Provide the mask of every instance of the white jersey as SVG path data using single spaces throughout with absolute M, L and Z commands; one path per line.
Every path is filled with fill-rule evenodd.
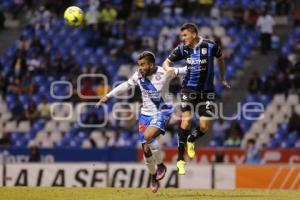
M 142 102 L 143 100 L 141 111 L 142 114 L 147 115 L 153 115 L 165 109 L 171 109 L 172 107 L 172 102 L 171 97 L 168 92 L 171 79 L 170 76 L 168 76 L 166 71 L 161 67 L 157 67 L 157 69 L 155 73 L 150 76 L 145 77 L 145 78 L 137 71 L 129 78 L 128 83 L 128 84 L 132 86 L 137 84 L 140 88 L 142 96 Z
M 142 102 L 143 100 L 141 111 L 142 114 L 151 116 L 156 114 L 164 110 L 172 109 L 172 99 L 168 92 L 169 92 L 169 87 L 171 79 L 172 79 L 162 67 L 158 66 L 156 72 L 151 75 L 146 77 L 142 77 L 138 70 L 128 79 L 128 81 L 120 85 L 116 88 L 111 91 L 107 96 L 110 97 L 114 96 L 123 91 L 125 91 L 134 86 L 139 85 L 142 95 Z M 183 67 L 184 68 L 177 68 L 177 74 L 181 74 L 185 73 L 187 68 Z

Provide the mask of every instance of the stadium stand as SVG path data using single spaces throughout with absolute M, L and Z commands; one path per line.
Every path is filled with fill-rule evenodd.
M 18 147 L 37 146 L 46 148 L 61 147 L 79 147 L 86 148 L 110 146 L 135 146 L 138 140 L 134 116 L 124 123 L 112 118 L 112 110 L 115 103 L 123 100 L 113 100 L 108 104 L 109 116 L 108 126 L 104 128 L 81 127 L 79 121 L 89 124 L 97 124 L 103 122 L 103 110 L 94 111 L 89 107 L 84 107 L 83 112 L 78 113 L 80 102 L 89 102 L 78 96 L 78 92 L 87 96 L 102 96 L 105 89 L 112 88 L 119 82 L 127 79 L 135 69 L 135 58 L 142 49 L 157 50 L 157 64 L 161 63 L 167 55 L 168 51 L 178 43 L 178 27 L 183 23 L 192 21 L 200 26 L 200 34 L 204 37 L 213 39 L 221 45 L 224 50 L 227 68 L 226 79 L 234 79 L 239 71 L 243 69 L 245 61 L 256 46 L 259 34 L 251 20 L 245 26 L 239 17 L 220 16 L 217 12 L 208 13 L 211 17 L 187 13 L 188 6 L 183 2 L 177 4 L 166 0 L 156 5 L 140 5 L 136 2 L 133 6 L 132 12 L 138 12 L 145 9 L 147 14 L 143 14 L 141 18 L 132 17 L 123 9 L 129 7 L 123 1 L 115 0 L 108 6 L 101 7 L 96 23 L 91 22 L 87 15 L 86 26 L 74 29 L 65 25 L 64 21 L 49 9 L 43 7 L 34 11 L 34 17 L 22 31 L 21 35 L 11 47 L 7 49 L 0 59 L 2 73 L 0 78 L 6 86 L 2 88 L 0 103 L 0 130 L 10 135 L 11 145 Z M 243 133 L 248 131 L 244 140 L 259 136 L 260 145 L 292 147 L 297 144 L 288 143 L 299 136 L 290 136 L 280 144 L 275 143 L 286 134 L 286 129 L 288 118 L 291 114 L 291 106 L 297 104 L 297 98 L 292 94 L 287 97 L 289 104 L 280 108 L 276 105 L 286 102 L 284 97 L 276 95 L 271 102 L 272 96 L 268 94 L 258 95 L 251 95 L 246 98 L 244 103 L 251 102 L 261 102 L 269 107 L 264 115 L 268 117 L 254 123 L 248 120 L 242 119 L 231 124 L 233 129 Z M 268 5 L 273 9 L 274 5 L 261 0 L 254 1 L 253 5 L 246 0 L 240 1 L 234 0 L 228 1 L 216 0 L 214 9 L 226 9 L 235 7 L 239 4 L 248 12 L 251 6 L 258 8 Z M 160 141 L 164 146 L 177 146 L 176 133 L 179 121 L 171 120 L 170 126 L 166 134 Z M 89 74 L 100 73 L 106 75 L 109 81 L 107 86 L 94 78 L 84 80 L 77 86 L 77 77 L 83 73 Z M 287 46 L 282 47 L 282 53 L 288 56 L 292 44 L 299 35 L 299 29 L 296 29 Z M 211 146 L 222 146 L 227 144 L 228 136 L 224 138 L 211 140 Z M 87 1 L 79 0 L 76 4 L 84 9 L 88 13 L 93 11 Z M 50 119 L 50 107 L 58 103 L 62 103 L 54 108 L 53 114 L 57 117 L 68 118 L 62 121 Z M 221 98 L 223 87 L 216 78 L 216 93 Z M 272 118 L 272 113 L 279 112 L 278 108 L 288 115 L 277 115 Z M 71 87 L 65 84 L 52 84 L 58 81 L 72 83 Z M 13 1 L 6 1 L 5 8 L 10 9 Z M 113 15 L 105 16 L 106 9 L 112 9 Z M 49 93 L 51 87 L 54 94 L 58 99 Z M 59 97 L 68 96 L 71 92 L 72 96 L 64 99 Z M 219 71 L 216 66 L 215 72 L 218 78 Z M 275 134 L 273 139 L 269 139 L 269 134 Z M 257 117 L 260 113 L 253 113 L 253 117 Z M 262 130 L 263 134 L 257 134 L 257 130 Z M 153 14 L 153 9 L 161 12 Z M 275 124 L 281 124 L 278 130 Z M 134 98 L 128 101 L 137 102 Z M 299 111 L 299 104 L 295 109 Z M 267 121 L 268 126 L 263 125 Z M 174 90 L 175 96 L 178 91 Z

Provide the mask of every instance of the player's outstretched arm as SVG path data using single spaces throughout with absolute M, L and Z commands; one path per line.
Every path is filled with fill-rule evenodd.
M 101 105 L 106 103 L 109 99 L 109 97 L 105 95 L 106 96 L 104 96 L 97 102 L 96 106 L 97 108 Z
M 225 80 L 225 68 L 226 70 L 225 66 L 225 62 L 223 57 L 222 55 L 219 59 L 218 57 L 218 61 L 220 72 L 220 79 L 222 83 L 222 84 L 225 88 L 229 89 L 230 87 L 229 83 Z
M 111 97 L 115 97 L 127 91 L 131 88 L 129 84 L 127 83 L 129 82 L 125 82 L 121 84 L 112 90 L 112 91 L 105 95 L 97 102 L 96 107 L 98 107 L 103 104 L 107 102 Z

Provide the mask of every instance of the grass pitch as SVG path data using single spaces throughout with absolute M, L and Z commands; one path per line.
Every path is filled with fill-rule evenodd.
M 293 200 L 300 199 L 300 191 L 274 190 L 214 190 L 192 189 L 167 189 L 161 188 L 158 192 L 154 194 L 147 188 L 143 189 L 117 188 L 51 188 L 43 187 L 39 188 L 17 187 L 9 187 L 7 188 L 0 188 L 0 200 L 197 200 L 203 199 L 208 200 L 215 199 L 252 200 L 262 199 L 263 200 Z

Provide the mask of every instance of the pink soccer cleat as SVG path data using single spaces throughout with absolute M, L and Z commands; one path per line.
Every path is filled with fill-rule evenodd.
M 155 175 L 151 175 L 151 179 L 150 188 L 153 193 L 156 193 L 157 192 L 159 187 L 159 183 L 156 179 L 156 175 L 157 177 L 156 173 Z
M 162 163 L 157 166 L 157 171 L 156 180 L 158 180 L 158 181 L 163 179 L 166 173 L 167 169 L 167 167 Z

